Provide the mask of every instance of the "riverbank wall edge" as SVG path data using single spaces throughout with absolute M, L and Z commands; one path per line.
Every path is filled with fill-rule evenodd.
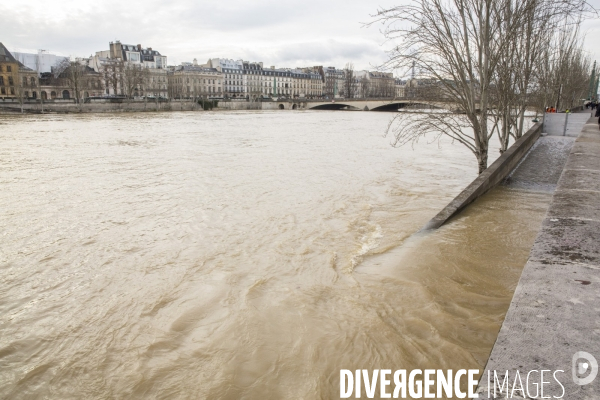
M 471 203 L 501 182 L 520 162 L 540 136 L 542 129 L 542 123 L 537 123 L 531 128 L 508 149 L 443 209 L 422 228 L 422 230 L 436 229 L 440 227 Z

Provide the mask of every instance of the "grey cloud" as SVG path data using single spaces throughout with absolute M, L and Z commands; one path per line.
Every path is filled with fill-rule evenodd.
M 204 3 L 186 2 L 184 9 L 178 10 L 176 19 L 182 23 L 201 26 L 205 29 L 227 32 L 271 28 L 285 29 L 286 25 L 311 13 L 310 9 L 300 3 L 291 6 L 286 1 L 267 1 L 242 2 L 236 1 L 227 1 Z
M 356 68 L 368 68 L 385 60 L 382 46 L 383 38 L 377 28 L 363 29 L 360 22 L 367 22 L 380 5 L 360 0 L 330 0 L 319 3 L 294 2 L 282 0 L 256 0 L 252 2 L 237 0 L 214 1 L 180 0 L 176 2 L 153 0 L 97 0 L 93 2 L 40 0 L 29 0 L 25 2 L 0 4 L 0 23 L 4 43 L 10 48 L 44 49 L 67 55 L 86 56 L 108 48 L 108 42 L 117 39 L 125 43 L 150 46 L 168 56 L 170 64 L 197 58 L 201 63 L 212 57 L 243 58 L 249 60 L 262 61 L 269 65 L 286 66 L 310 65 L 315 63 L 341 66 L 348 61 L 354 61 Z M 384 3 L 393 4 L 399 0 L 379 0 Z
M 349 61 L 361 59 L 368 57 L 378 57 L 382 51 L 376 44 L 372 43 L 341 42 L 333 40 L 327 40 L 329 41 L 302 43 L 292 43 L 279 50 L 277 54 L 279 59 L 285 62 L 291 62 L 295 60 L 311 60 L 324 62 L 334 59 L 345 59 Z

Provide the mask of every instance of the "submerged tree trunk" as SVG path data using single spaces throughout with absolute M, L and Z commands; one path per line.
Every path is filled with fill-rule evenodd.
M 508 114 L 504 113 L 501 118 L 502 120 L 502 125 L 500 129 L 500 153 L 503 154 L 508 148 L 510 137 L 510 126 Z
M 484 172 L 487 168 L 488 156 L 488 149 L 486 148 L 484 149 L 480 149 L 478 155 L 477 153 L 478 167 L 479 167 L 478 174 L 480 174 Z

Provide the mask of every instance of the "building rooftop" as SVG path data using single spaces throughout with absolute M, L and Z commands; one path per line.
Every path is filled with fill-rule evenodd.
M 20 71 L 32 71 L 34 70 L 26 66 L 15 58 L 5 46 L 0 42 L 0 62 L 2 62 L 17 63 Z
M 0 62 L 9 62 L 18 63 L 18 62 L 14 57 L 2 43 L 0 41 Z
M 183 65 L 175 67 L 175 71 L 186 71 L 205 72 L 215 73 L 219 72 L 216 68 L 212 68 L 193 65 Z

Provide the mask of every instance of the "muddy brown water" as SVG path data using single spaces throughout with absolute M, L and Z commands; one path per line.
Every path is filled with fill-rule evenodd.
M 142 398 L 209 399 L 320 399 L 339 398 L 339 369 L 483 368 L 550 199 L 550 194 L 502 188 L 492 191 L 448 225 L 433 233 L 413 235 L 476 176 L 476 160 L 463 146 L 446 142 L 393 149 L 382 135 L 391 115 L 387 113 L 313 112 L 240 112 L 0 117 L 0 377 L 0 397 L 15 399 L 44 398 L 71 399 Z

